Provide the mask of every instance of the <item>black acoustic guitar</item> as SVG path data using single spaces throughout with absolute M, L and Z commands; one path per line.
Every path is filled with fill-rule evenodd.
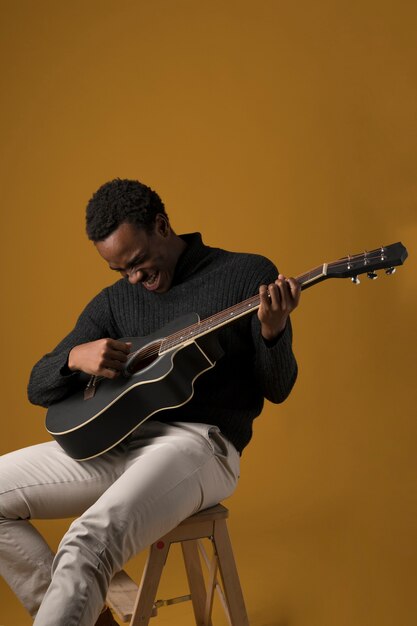
M 86 388 L 54 404 L 47 410 L 46 429 L 70 456 L 78 460 L 87 460 L 108 451 L 124 439 L 143 422 L 160 411 L 179 407 L 190 401 L 194 392 L 194 381 L 202 374 L 214 366 L 223 353 L 216 337 L 215 331 L 241 317 L 252 313 L 260 307 L 259 294 L 201 321 L 196 312 L 177 319 L 154 334 L 143 337 L 125 337 L 120 340 L 132 342 L 132 349 L 122 375 L 112 380 L 104 377 L 86 376 Z M 406 248 L 399 242 L 388 246 L 321 265 L 297 278 L 302 290 L 330 278 L 351 278 L 354 283 L 359 283 L 358 275 L 365 274 L 372 279 L 377 277 L 376 270 L 385 269 L 387 274 L 394 274 L 395 266 L 403 264 L 408 255 Z

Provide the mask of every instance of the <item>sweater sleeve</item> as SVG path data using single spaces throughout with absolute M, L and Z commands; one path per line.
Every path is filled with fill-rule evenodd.
M 70 350 L 75 346 L 105 337 L 111 337 L 114 333 L 112 328 L 110 310 L 106 290 L 103 290 L 88 304 L 79 317 L 74 328 L 53 350 L 42 357 L 34 366 L 31 373 L 28 386 L 28 397 L 31 403 L 46 407 L 60 400 L 76 390 L 82 383 L 80 372 L 70 372 L 67 368 L 67 361 Z
M 261 334 L 261 325 L 258 318 L 255 314 L 252 318 L 252 333 L 255 349 L 255 375 L 264 397 L 274 403 L 281 403 L 288 397 L 296 381 L 298 370 L 297 363 L 292 348 L 292 325 L 289 317 L 285 329 L 274 342 L 266 342 Z M 261 284 L 269 284 L 275 281 L 278 275 L 278 271 L 274 264 L 265 258 L 261 258 L 263 262 L 258 278 L 257 290 Z
M 281 403 L 287 398 L 293 387 L 297 377 L 298 370 L 297 363 L 292 348 L 292 329 L 290 319 L 288 319 L 287 325 L 283 332 L 272 345 L 266 343 L 261 334 L 260 323 L 256 315 L 252 321 L 252 326 L 255 343 L 255 373 L 260 387 L 265 398 L 274 403 Z

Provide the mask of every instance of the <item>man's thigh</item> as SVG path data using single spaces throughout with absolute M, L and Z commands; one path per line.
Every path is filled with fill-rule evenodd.
M 89 461 L 79 462 L 69 457 L 56 442 L 48 442 L 14 451 L 0 457 L 0 514 L 3 518 L 14 519 L 47 519 L 77 516 L 87 509 L 120 475 L 124 467 L 124 452 L 117 448 L 102 456 Z
M 239 456 L 236 450 L 221 434 L 218 427 L 200 424 L 148 422 L 122 445 L 126 455 L 124 471 L 78 519 L 73 522 L 61 545 L 60 558 L 64 557 L 65 550 L 70 551 L 82 539 L 83 545 L 89 544 L 91 553 L 98 552 L 105 565 L 105 569 L 116 571 L 130 558 L 170 530 L 185 518 L 199 510 L 216 504 L 221 500 L 231 495 L 236 486 L 239 470 Z
M 119 515 L 129 515 L 148 503 L 163 499 L 182 482 L 193 484 L 201 496 L 194 500 L 196 510 L 230 495 L 236 484 L 239 468 L 239 457 L 233 446 L 223 438 L 217 427 L 203 424 L 167 423 L 148 421 L 120 445 L 100 456 L 88 461 L 77 461 L 68 456 L 55 441 L 20 449 L 0 457 L 0 517 L 11 519 L 48 519 L 79 516 L 90 507 L 117 510 Z M 190 481 L 193 476 L 198 482 Z

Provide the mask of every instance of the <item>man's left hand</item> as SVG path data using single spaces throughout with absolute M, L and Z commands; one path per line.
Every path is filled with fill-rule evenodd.
M 293 278 L 286 278 L 284 275 L 280 274 L 275 282 L 268 285 L 261 285 L 259 290 L 260 296 L 260 306 L 258 312 L 258 317 L 261 323 L 261 333 L 264 339 L 268 341 L 272 341 L 276 339 L 280 333 L 284 330 L 290 313 L 298 306 L 301 292 L 301 285 Z

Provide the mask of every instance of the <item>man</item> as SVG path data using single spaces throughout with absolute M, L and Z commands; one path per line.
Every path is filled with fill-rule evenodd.
M 0 460 L 0 567 L 3 575 L 35 620 L 35 626 L 86 626 L 115 623 L 108 609 L 103 610 L 107 589 L 113 574 L 122 568 L 125 562 L 197 510 L 214 505 L 232 493 L 238 480 L 240 455 L 252 436 L 252 421 L 261 411 L 265 397 L 278 404 L 287 397 L 295 381 L 298 370 L 291 346 L 290 313 L 299 303 L 300 287 L 294 279 L 285 279 L 266 258 L 256 255 L 232 253 L 204 245 L 199 234 L 176 236 L 160 199 L 154 191 L 137 181 L 116 179 L 101 186 L 87 205 L 87 234 L 101 256 L 123 278 L 99 293 L 82 312 L 72 332 L 34 366 L 28 387 L 30 402 L 48 407 L 81 387 L 82 373 L 113 379 L 120 376 L 131 347 L 121 337 L 146 336 L 185 313 L 196 311 L 202 320 L 260 292 L 259 313 L 246 316 L 219 329 L 218 336 L 224 354 L 215 367 L 195 380 L 193 398 L 182 406 L 159 411 L 116 446 L 98 457 L 82 462 L 70 458 L 55 441 L 23 449 L 3 456 Z M 64 537 L 55 557 L 28 519 L 65 517 L 78 516 Z

